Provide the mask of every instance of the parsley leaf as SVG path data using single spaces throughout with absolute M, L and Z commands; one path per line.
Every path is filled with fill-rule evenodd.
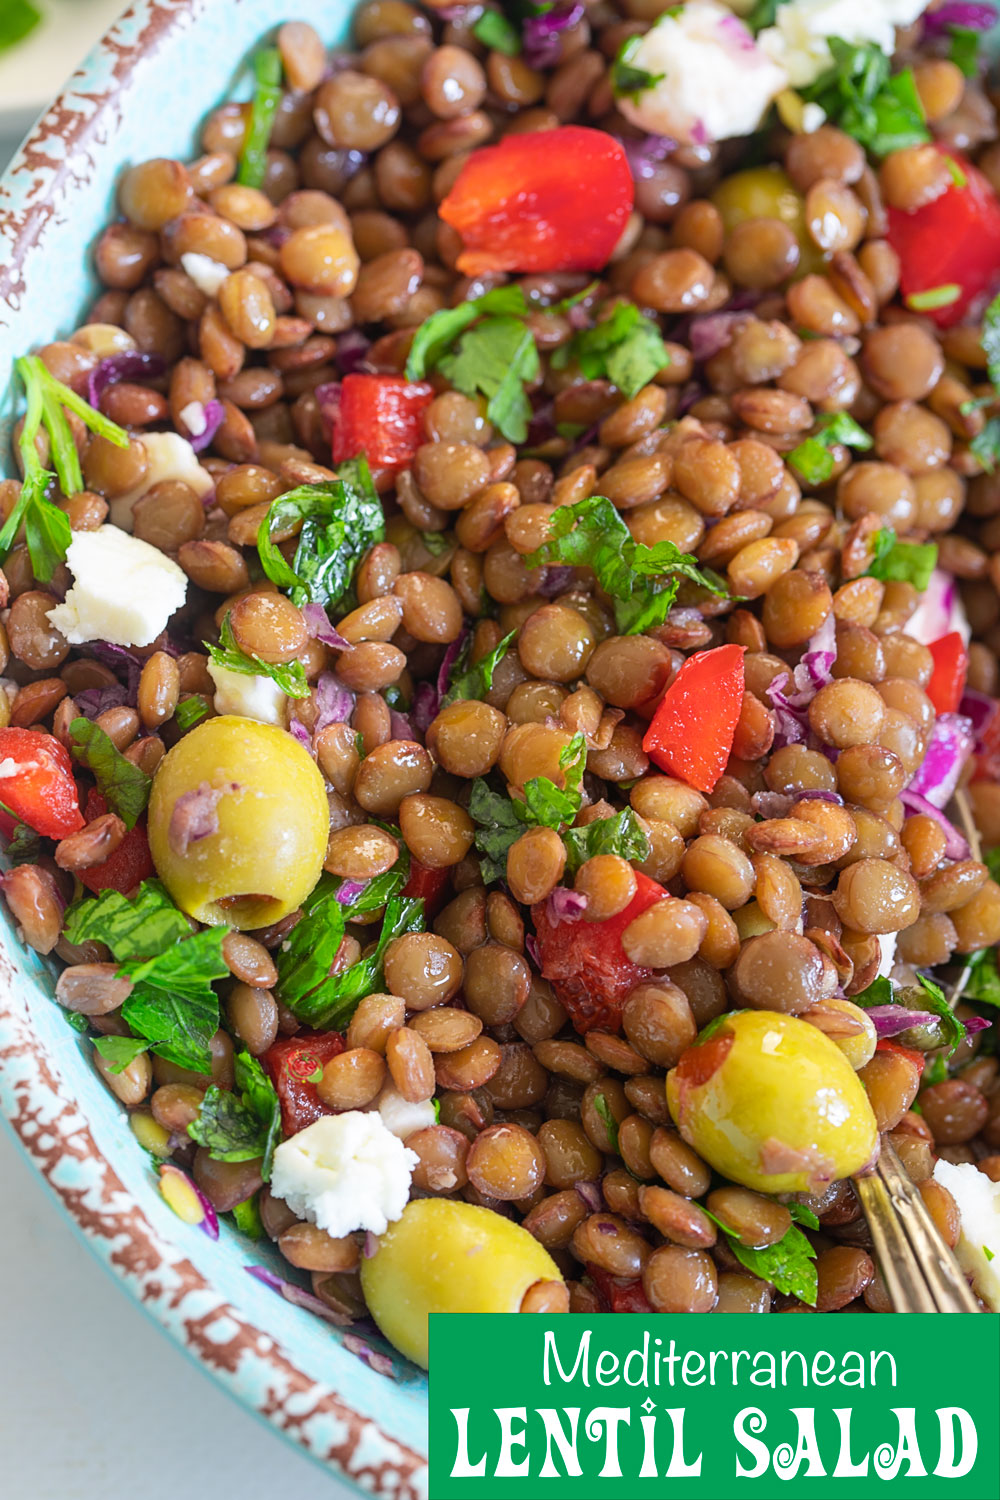
M 482 296 L 460 303 L 457 307 L 444 308 L 433 314 L 421 324 L 415 335 L 408 357 L 405 371 L 407 380 L 422 380 L 431 368 L 435 366 L 468 327 L 486 314 L 525 317 L 530 310 L 520 287 L 512 284 L 493 289 Z
M 647 385 L 658 372 L 669 364 L 669 357 L 658 327 L 654 321 L 643 315 L 635 304 L 622 302 L 616 305 L 610 315 L 591 328 L 577 331 L 567 344 L 556 350 L 551 361 L 553 368 L 562 369 L 574 362 L 589 380 L 607 376 L 629 399 Z
M 254 60 L 255 88 L 243 149 L 240 156 L 237 180 L 240 184 L 260 189 L 263 185 L 267 167 L 267 149 L 271 136 L 275 117 L 281 98 L 282 66 L 280 52 L 275 48 L 264 48 L 257 53 Z
M 140 957 L 157 956 L 191 936 L 192 928 L 188 917 L 176 907 L 162 884 L 156 880 L 147 880 L 141 884 L 135 896 L 129 898 L 112 889 L 103 890 L 96 898 L 86 897 L 72 905 L 65 914 L 64 930 L 67 941 L 76 945 L 91 941 L 104 943 L 117 961 Z
M 910 581 L 918 591 L 923 592 L 927 587 L 937 562 L 938 548 L 934 543 L 918 544 L 897 541 L 894 530 L 890 528 L 884 528 L 875 534 L 873 559 L 867 571 L 867 575 L 885 581 Z
M 963 999 L 1000 1008 L 1000 975 L 998 971 L 997 950 L 993 948 L 983 949 L 966 956 L 965 977 L 961 992 Z
M 0 800 L 0 810 L 14 821 L 14 827 L 7 843 L 5 852 L 13 864 L 35 861 L 41 849 L 40 835 L 22 820 L 10 807 Z
M 520 53 L 522 44 L 519 32 L 500 11 L 486 9 L 472 27 L 473 34 L 484 46 L 508 56 L 515 56 Z
M 372 952 L 342 972 L 331 975 L 304 999 L 290 1007 L 301 1021 L 317 1029 L 342 1028 L 349 1022 L 360 1000 L 366 995 L 378 989 L 382 981 L 385 950 L 394 939 L 406 933 L 424 931 L 424 899 L 393 896 L 386 905 L 382 928 L 378 941 Z
M 666 77 L 664 73 L 654 74 L 633 64 L 631 60 L 639 46 L 642 37 L 636 35 L 625 38 L 611 66 L 611 83 L 615 97 L 634 97 L 654 87 Z
M 372 879 L 348 908 L 338 898 L 343 881 L 325 873 L 303 906 L 304 915 L 292 930 L 277 954 L 280 995 L 290 1006 L 309 995 L 328 977 L 344 934 L 347 921 L 379 910 L 402 889 L 409 875 L 409 859 L 404 854 L 388 872 Z
M 701 568 L 693 557 L 680 551 L 672 541 L 664 540 L 651 547 L 635 541 L 613 503 L 605 497 L 593 496 L 574 504 L 559 507 L 549 521 L 549 540 L 524 559 L 529 569 L 547 562 L 591 567 L 600 587 L 615 601 L 616 626 L 620 634 L 640 633 L 663 622 L 675 598 L 680 576 L 717 595 L 725 595 L 725 585 L 709 570 Z
M 1000 391 L 1000 293 L 998 293 L 989 304 L 984 315 L 980 340 L 983 351 L 986 355 L 989 380 L 996 390 Z
M 270 506 L 258 530 L 257 547 L 265 574 L 281 588 L 287 589 L 293 602 L 300 606 L 310 601 L 332 608 L 349 598 L 356 566 L 371 546 L 384 538 L 384 513 L 365 458 L 361 457 L 339 464 L 337 480 L 302 486 L 278 497 Z M 301 522 L 294 562 L 290 566 L 272 538 L 274 534 Z
M 487 399 L 487 417 L 504 437 L 516 444 L 526 440 L 531 411 L 524 384 L 537 380 L 540 374 L 539 356 L 532 333 L 519 318 L 507 316 L 483 318 L 462 336 L 457 352 L 440 356 L 438 367 L 455 388 L 470 397 L 482 392 Z
M 497 665 L 506 654 L 517 632 L 512 629 L 493 649 L 467 670 L 462 670 L 452 677 L 448 690 L 441 702 L 442 708 L 458 700 L 482 699 L 490 690 Z
M 980 44 L 980 34 L 974 29 L 959 25 L 949 25 L 948 32 L 950 37 L 949 58 L 961 71 L 965 77 L 975 77 L 978 70 L 978 63 Z
M 817 1305 L 818 1281 L 815 1261 L 816 1250 L 800 1228 L 794 1224 L 777 1243 L 761 1248 L 748 1248 L 727 1232 L 729 1247 L 740 1262 L 755 1275 L 772 1284 L 779 1293 L 793 1296 L 811 1306 Z
M 150 1041 L 153 1051 L 179 1066 L 205 1072 L 211 1068 L 210 1040 L 219 1027 L 219 1003 L 211 982 L 225 977 L 230 973 L 221 952 L 227 929 L 219 927 L 198 931 L 164 952 L 148 959 L 132 958 L 121 963 L 118 973 L 133 980 L 133 989 L 123 1005 L 122 1016 L 134 1032 Z
M 865 1009 L 875 1006 L 892 1005 L 894 993 L 892 983 L 888 976 L 876 976 L 876 977 L 866 989 L 852 996 L 853 1003 Z
M 143 1038 L 111 1035 L 97 1037 L 95 1044 L 96 1050 L 109 1065 L 109 1071 L 119 1075 L 135 1058 L 148 1050 L 149 1043 Z
M 598 1091 L 594 1098 L 594 1104 L 595 1110 L 605 1127 L 611 1151 L 615 1153 L 619 1152 L 619 1129 L 617 1121 L 604 1095 Z
M 818 419 L 815 432 L 787 454 L 787 460 L 796 470 L 801 478 L 811 485 L 822 484 L 831 477 L 834 467 L 834 459 L 831 449 L 834 445 L 842 444 L 858 451 L 865 451 L 873 447 L 874 439 L 846 411 L 823 415 Z
M 1000 458 L 1000 417 L 991 417 L 987 421 L 982 431 L 974 436 L 969 443 L 969 450 L 979 462 L 986 473 L 992 474 Z
M 586 764 L 586 739 L 578 732 L 560 753 L 560 765 L 564 772 L 565 788 L 560 788 L 548 777 L 532 777 L 524 784 L 524 802 L 493 790 L 484 779 L 478 778 L 472 784 L 468 811 L 477 825 L 476 846 L 481 855 L 480 868 L 485 883 L 502 878 L 506 869 L 506 858 L 510 847 L 527 826 L 546 826 L 557 830 L 574 820 L 582 802 L 581 787 Z
M 69 728 L 73 758 L 93 774 L 99 790 L 107 802 L 109 809 L 120 817 L 128 829 L 132 829 L 147 806 L 152 785 L 151 777 L 122 754 L 108 735 L 98 724 L 81 716 L 72 721 Z
M 889 57 L 874 43 L 855 45 L 836 37 L 828 37 L 827 43 L 833 58 L 833 66 L 800 94 L 805 101 L 818 103 L 824 110 L 830 122 L 837 125 L 875 155 L 881 157 L 901 148 L 924 143 L 930 139 L 911 68 L 892 76 Z
M 814 1230 L 820 1229 L 820 1222 L 816 1214 L 806 1206 L 792 1199 L 786 1205 L 794 1221 Z
M 922 1003 L 927 1010 L 939 1018 L 941 1025 L 941 1044 L 947 1048 L 946 1056 L 951 1056 L 958 1044 L 965 1039 L 965 1029 L 962 1023 L 954 1014 L 941 986 L 927 976 L 918 972 L 916 976 L 919 984 L 924 993 Z
M 198 694 L 191 694 L 179 702 L 174 715 L 175 721 L 183 731 L 187 731 L 206 717 L 209 712 L 209 703 L 205 696 Z
M 211 1085 L 205 1094 L 197 1119 L 188 1126 L 188 1133 L 195 1142 L 208 1149 L 213 1159 L 229 1162 L 239 1162 L 262 1157 L 262 1176 L 265 1183 L 270 1177 L 274 1151 L 280 1137 L 280 1102 L 273 1084 L 258 1059 L 245 1050 L 239 1050 L 234 1061 L 236 1093 Z
M 226 670 L 244 675 L 260 675 L 270 677 L 287 696 L 295 698 L 308 697 L 310 692 L 302 663 L 298 660 L 282 664 L 269 663 L 243 652 L 235 641 L 228 612 L 222 621 L 219 646 L 203 642 L 212 662 Z
M 472 784 L 468 810 L 477 826 L 475 839 L 476 847 L 481 856 L 480 868 L 484 883 L 489 884 L 504 877 L 506 869 L 506 857 L 510 847 L 523 831 L 523 822 L 515 810 L 519 805 L 511 798 L 492 789 L 483 778 L 477 778 Z
M 41 21 L 41 14 L 30 0 L 7 0 L 0 15 L 0 50 L 10 47 L 24 39 Z
M 568 828 L 562 835 L 567 852 L 566 872 L 573 875 L 585 861 L 601 854 L 615 854 L 631 862 L 641 864 L 650 857 L 650 842 L 633 809 L 627 808 L 613 816 L 596 820 L 584 826 Z

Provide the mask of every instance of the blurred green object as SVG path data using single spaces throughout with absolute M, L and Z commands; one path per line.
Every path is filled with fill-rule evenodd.
M 7 49 L 24 39 L 41 22 L 41 15 L 37 8 L 28 0 L 7 0 L 0 10 L 0 51 Z

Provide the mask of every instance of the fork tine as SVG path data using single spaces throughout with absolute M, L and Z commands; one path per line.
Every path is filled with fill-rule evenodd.
M 924 1279 L 889 1189 L 881 1176 L 870 1175 L 854 1179 L 854 1185 L 871 1232 L 877 1259 L 894 1310 L 898 1312 L 936 1312 L 937 1306 Z
M 878 1171 L 894 1199 L 900 1200 L 900 1216 L 904 1231 L 911 1243 L 915 1256 L 939 1311 L 979 1312 L 978 1305 L 954 1256 L 943 1240 L 926 1207 L 891 1143 L 884 1141 Z

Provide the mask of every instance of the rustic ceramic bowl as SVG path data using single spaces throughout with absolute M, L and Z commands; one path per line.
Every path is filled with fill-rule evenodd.
M 0 1104 L 27 1152 L 93 1250 L 144 1308 L 229 1392 L 358 1488 L 390 1500 L 423 1500 L 427 1492 L 427 1416 L 425 1376 L 379 1342 L 344 1334 L 289 1303 L 247 1273 L 246 1266 L 275 1259 L 225 1224 L 217 1244 L 175 1217 L 160 1197 L 151 1163 L 130 1132 L 124 1111 L 97 1079 L 85 1046 L 52 999 L 55 968 L 24 947 L 5 910 L 0 918 Z M 153 156 L 194 156 L 200 119 L 220 101 L 249 95 L 248 58 L 261 37 L 289 16 L 311 20 L 330 44 L 346 32 L 352 0 L 137 0 L 85 62 L 31 133 L 0 185 L 0 451 L 7 464 L 16 398 L 11 379 L 13 358 L 76 327 L 97 291 L 89 249 L 114 209 L 115 182 L 123 166 Z

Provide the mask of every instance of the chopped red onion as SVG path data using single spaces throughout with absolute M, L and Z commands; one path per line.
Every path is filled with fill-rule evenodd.
M 244 1266 L 246 1271 L 271 1289 L 277 1292 L 289 1302 L 313 1313 L 325 1320 L 339 1326 L 349 1326 L 351 1320 L 337 1313 L 319 1298 L 296 1284 L 281 1278 L 268 1268 L 260 1265 Z
M 826 789 L 808 789 L 795 792 L 794 801 L 821 800 L 843 806 L 843 799 L 840 794 Z
M 74 696 L 74 703 L 79 713 L 87 719 L 94 720 L 102 713 L 111 708 L 129 706 L 129 694 L 125 687 L 118 683 L 102 688 L 86 689 Z
M 782 673 L 771 682 L 767 690 L 768 698 L 775 712 L 776 726 L 774 743 L 776 748 L 782 748 L 791 744 L 804 743 L 808 736 L 808 720 L 805 711 L 796 704 L 795 695 L 790 696 L 785 693 L 785 686 L 790 683 L 790 673 Z
M 537 937 L 530 933 L 525 935 L 525 948 L 528 955 L 535 967 L 541 969 L 541 960 L 540 949 Z
M 965 838 L 946 817 L 942 811 L 926 797 L 909 788 L 905 788 L 900 794 L 901 802 L 912 812 L 922 814 L 935 819 L 946 835 L 945 854 L 949 859 L 958 860 L 968 858 L 970 854 L 969 844 Z
M 313 393 L 317 401 L 324 437 L 332 439 L 333 430 L 339 418 L 341 395 L 340 382 L 329 382 L 317 386 Z
M 99 409 L 102 395 L 109 386 L 125 381 L 136 382 L 155 379 L 165 372 L 166 363 L 162 355 L 135 350 L 118 353 L 103 358 L 89 374 L 87 386 L 87 400 L 92 407 Z
M 728 347 L 737 331 L 749 321 L 749 313 L 741 311 L 725 311 L 697 316 L 691 319 L 688 338 L 693 359 L 697 362 L 703 362 Z
M 337 342 L 335 361 L 341 376 L 353 373 L 359 369 L 372 342 L 356 327 L 345 332 Z
M 425 734 L 427 730 L 439 711 L 439 695 L 432 683 L 422 682 L 415 687 L 410 717 L 418 733 Z
M 585 912 L 588 904 L 588 899 L 586 895 L 558 885 L 550 894 L 546 902 L 548 919 L 553 922 L 579 920 Z
M 573 568 L 568 566 L 555 565 L 544 568 L 542 580 L 536 589 L 539 595 L 546 598 L 554 598 L 566 591 L 573 577 Z
M 190 436 L 189 441 L 192 449 L 196 452 L 201 452 L 210 445 L 224 420 L 224 409 L 221 401 L 214 399 L 206 403 L 203 408 L 205 421 L 204 429 L 197 435 Z
M 368 1259 L 373 1258 L 379 1247 L 378 1237 L 370 1230 L 366 1230 L 363 1246 L 363 1258 Z
M 911 1028 L 931 1024 L 936 1018 L 932 1013 L 907 1009 L 901 1005 L 891 1004 L 867 1008 L 865 1014 L 871 1019 L 879 1038 L 888 1038 L 899 1034 Z
M 634 180 L 651 177 L 657 165 L 668 157 L 676 148 L 676 140 L 662 135 L 648 134 L 640 138 L 619 137 Z
M 722 18 L 718 23 L 718 30 L 723 33 L 730 45 L 742 51 L 754 50 L 755 46 L 754 38 L 744 23 L 733 13 Z
M 306 749 L 312 753 L 312 736 L 302 721 L 292 714 L 289 720 L 289 733 Z
M 575 1191 L 588 1209 L 592 1212 L 599 1212 L 603 1205 L 603 1199 L 600 1184 L 594 1181 L 579 1181 L 574 1184 Z
M 959 714 L 946 713 L 937 716 L 923 761 L 910 781 L 909 790 L 925 797 L 938 808 L 943 808 L 953 795 L 966 760 L 972 750 L 974 737 L 971 721 Z
M 935 37 L 945 35 L 950 27 L 960 27 L 983 32 L 990 30 L 997 21 L 997 11 L 992 5 L 981 3 L 976 0 L 946 0 L 938 9 L 926 12 L 923 17 L 924 34 Z
M 336 893 L 336 899 L 342 905 L 351 906 L 364 891 L 369 883 L 368 879 L 359 881 L 344 878 Z
M 585 14 L 584 5 L 577 0 L 569 4 L 558 4 L 544 14 L 526 17 L 522 25 L 522 55 L 526 64 L 534 70 L 557 66 L 562 60 L 562 32 L 578 23 Z
M 412 741 L 414 734 L 413 727 L 408 716 L 392 708 L 390 712 L 390 729 L 392 739 Z
M 766 819 L 786 817 L 794 799 L 790 794 L 769 790 L 754 793 L 751 797 L 751 811 Z
M 329 724 L 348 721 L 354 709 L 354 697 L 332 672 L 322 672 L 318 680 L 314 692 L 314 699 L 318 712 L 313 731 L 314 737 Z
M 711 140 L 706 125 L 702 119 L 696 118 L 691 128 L 691 140 L 694 145 L 699 146 L 706 146 L 710 144 Z
M 967 687 L 964 692 L 959 707 L 959 713 L 970 720 L 975 738 L 975 748 L 978 752 L 981 748 L 983 736 L 996 718 L 1000 705 L 996 699 L 986 694 Z
M 310 602 L 302 607 L 301 611 L 310 636 L 335 650 L 349 650 L 352 644 L 339 634 L 329 620 L 326 611 L 320 603 Z
M 820 628 L 809 640 L 801 658 L 793 673 L 793 680 L 797 693 L 809 695 L 808 702 L 820 688 L 832 681 L 832 668 L 836 659 L 836 641 L 834 617 L 831 611 Z M 805 707 L 805 703 L 795 705 Z
M 219 831 L 218 804 L 224 795 L 241 791 L 240 783 L 231 782 L 215 788 L 204 780 L 197 788 L 178 797 L 173 806 L 168 827 L 168 842 L 171 849 L 178 857 L 183 857 L 191 844 L 213 835 Z
M 990 1019 L 977 1015 L 973 1015 L 962 1019 L 962 1023 L 965 1029 L 967 1037 L 981 1032 L 989 1028 L 993 1023 Z
M 159 1169 L 161 1176 L 173 1174 L 180 1178 L 190 1187 L 203 1211 L 203 1218 L 197 1226 L 213 1241 L 219 1239 L 219 1223 L 215 1209 L 194 1178 L 170 1162 L 163 1162 Z
M 110 668 L 120 678 L 124 673 L 128 706 L 136 707 L 138 687 L 143 664 L 134 652 L 116 644 L 104 641 L 92 641 L 84 644 L 81 648 L 82 653 Z
M 343 1336 L 343 1344 L 346 1349 L 357 1356 L 375 1372 L 395 1379 L 396 1372 L 394 1365 L 389 1357 L 373 1349 L 362 1339 L 356 1335 L 348 1333 Z

